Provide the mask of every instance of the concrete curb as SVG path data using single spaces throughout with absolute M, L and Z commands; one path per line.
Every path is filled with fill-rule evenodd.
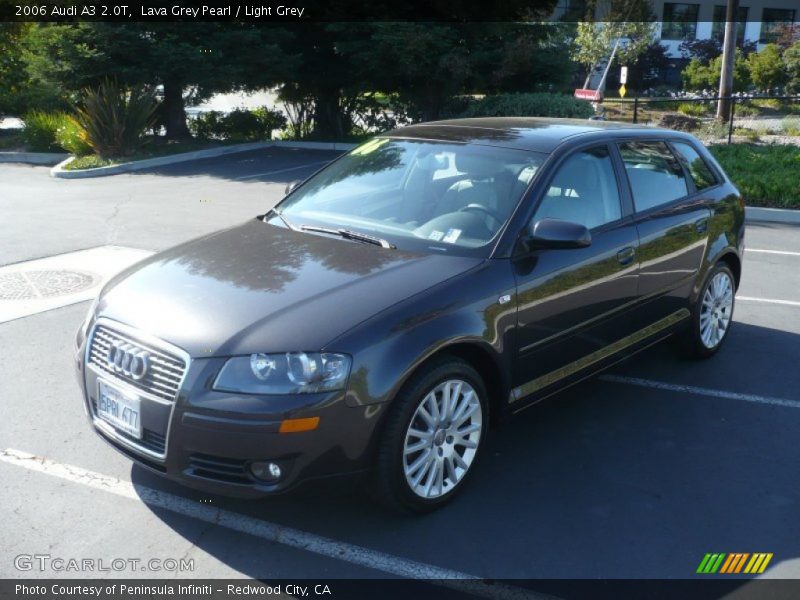
M 50 166 L 55 165 L 61 162 L 66 158 L 70 156 L 68 153 L 47 153 L 25 152 L 0 152 L 0 163 L 19 163 Z
M 349 143 L 286 141 L 266 141 L 232 145 L 172 155 L 102 167 L 72 171 L 64 168 L 72 161 L 73 157 L 68 158 L 52 168 L 49 174 L 53 177 L 67 179 L 75 179 L 107 176 L 136 171 L 155 167 L 184 162 L 273 147 L 300 148 L 318 150 L 350 150 L 358 145 Z
M 796 224 L 800 224 L 800 210 L 792 209 L 782 209 L 758 207 L 746 207 L 746 220 L 754 222 L 770 222 Z

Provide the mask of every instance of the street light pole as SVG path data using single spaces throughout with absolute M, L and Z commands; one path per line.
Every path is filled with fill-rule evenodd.
M 719 121 L 727 122 L 730 118 L 730 100 L 733 90 L 733 81 L 737 20 L 738 4 L 738 0 L 727 0 L 726 18 L 723 47 L 722 62 L 719 91 L 719 98 L 716 117 Z

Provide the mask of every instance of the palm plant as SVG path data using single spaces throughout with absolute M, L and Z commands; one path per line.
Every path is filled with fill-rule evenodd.
M 144 89 L 127 89 L 112 80 L 105 80 L 96 88 L 88 88 L 83 91 L 80 102 L 75 108 L 75 119 L 82 131 L 82 137 L 102 159 L 131 156 L 146 143 L 145 132 L 154 126 L 157 102 L 153 93 Z

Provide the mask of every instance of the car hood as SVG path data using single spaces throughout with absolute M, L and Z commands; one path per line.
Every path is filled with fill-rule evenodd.
M 155 255 L 121 273 L 106 286 L 99 302 L 98 315 L 121 322 L 181 347 L 193 357 L 223 356 L 261 352 L 309 351 L 324 349 L 326 344 L 364 320 L 402 300 L 465 271 L 483 261 L 477 258 L 410 253 L 326 236 L 296 232 L 256 220 L 181 245 Z

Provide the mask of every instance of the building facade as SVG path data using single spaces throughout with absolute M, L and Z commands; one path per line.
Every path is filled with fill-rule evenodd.
M 688 40 L 717 38 L 721 40 L 724 34 L 726 15 L 726 3 L 722 0 L 706 2 L 668 2 L 661 0 L 652 0 L 653 13 L 657 16 L 659 28 L 658 37 L 671 56 L 680 56 L 678 48 L 681 42 Z M 748 41 L 758 44 L 759 48 L 768 43 L 775 42 L 783 29 L 783 26 L 796 24 L 800 15 L 800 0 L 740 0 L 737 18 L 737 42 Z
M 657 37 L 666 48 L 669 55 L 676 58 L 681 56 L 679 49 L 680 44 L 685 41 L 717 38 L 721 40 L 724 33 L 726 14 L 726 0 L 706 0 L 690 2 L 673 2 L 662 0 L 650 0 L 651 10 L 657 21 Z M 737 38 L 739 42 L 748 41 L 758 44 L 759 48 L 768 43 L 776 41 L 784 25 L 798 24 L 800 17 L 800 0 L 740 0 L 737 18 Z M 554 15 L 556 19 L 566 21 L 578 21 L 586 16 L 588 0 L 560 0 Z M 599 14 L 595 18 L 603 20 Z

